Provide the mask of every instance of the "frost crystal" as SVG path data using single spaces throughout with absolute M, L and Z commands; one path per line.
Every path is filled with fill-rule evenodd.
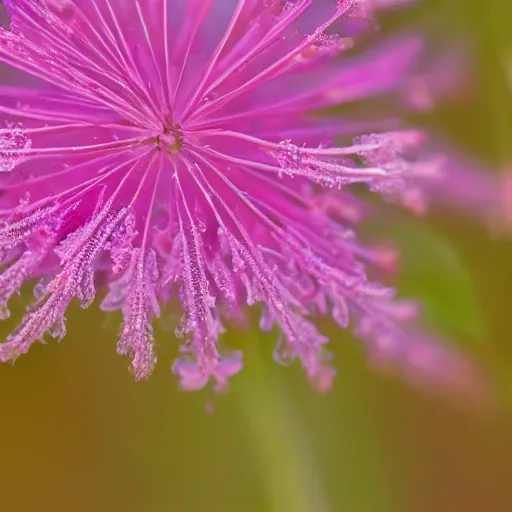
M 179 300 L 183 311 L 175 335 L 183 340 L 180 357 L 172 366 L 184 389 L 200 389 L 212 380 L 218 390 L 242 367 L 242 354 L 225 350 L 219 342 L 226 321 L 243 316 L 245 305 L 261 305 L 261 329 L 270 330 L 275 323 L 282 333 L 273 357 L 283 364 L 299 358 L 310 380 L 321 390 L 329 389 L 333 374 L 325 338 L 311 320 L 316 315 L 331 315 L 342 329 L 354 324 L 356 334 L 363 338 L 374 358 L 398 360 L 399 366 L 414 365 L 421 347 L 422 362 L 443 352 L 440 347 L 416 340 L 407 325 L 416 307 L 395 299 L 393 291 L 369 282 L 367 267 L 388 265 L 390 252 L 361 246 L 352 231 L 366 209 L 349 187 L 357 183 L 418 208 L 424 184 L 440 173 L 440 161 L 424 159 L 420 149 L 422 136 L 414 131 L 395 131 L 396 120 L 359 121 L 342 118 L 327 119 L 319 112 L 343 102 L 401 94 L 422 47 L 415 38 L 386 42 L 365 54 L 349 53 L 362 30 L 375 27 L 370 18 L 373 9 L 404 3 L 372 0 L 10 0 L 5 3 L 10 16 L 9 28 L 0 29 L 0 62 L 27 76 L 19 86 L 0 85 L 0 112 L 5 121 L 0 131 L 0 251 L 4 268 L 0 278 L 0 318 L 8 317 L 7 302 L 27 280 L 37 279 L 36 299 L 13 334 L 0 347 L 0 361 L 13 361 L 47 334 L 59 339 L 65 336 L 65 311 L 75 297 L 85 309 L 93 303 L 99 282 L 108 284 L 101 308 L 121 311 L 124 319 L 117 352 L 132 358 L 131 370 L 137 380 L 149 377 L 157 361 L 152 324 L 166 301 Z M 334 142 L 366 131 L 378 132 L 337 147 Z M 418 370 L 436 378 L 436 365 L 424 364 Z M 450 376 L 450 359 L 445 357 L 442 372 Z

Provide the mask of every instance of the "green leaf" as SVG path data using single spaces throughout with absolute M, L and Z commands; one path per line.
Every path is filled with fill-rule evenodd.
M 398 276 L 394 279 L 400 295 L 420 299 L 422 304 L 423 320 L 428 326 L 466 343 L 481 339 L 486 331 L 482 312 L 475 291 L 471 277 L 455 250 L 446 239 L 420 222 L 402 220 L 378 226 L 378 235 L 385 240 L 389 240 L 396 245 L 400 253 Z

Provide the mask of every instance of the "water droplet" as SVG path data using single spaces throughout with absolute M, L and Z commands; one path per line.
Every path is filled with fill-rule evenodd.
M 288 366 L 292 363 L 295 358 L 294 352 L 292 348 L 286 340 L 285 341 L 284 335 L 280 334 L 277 344 L 274 350 L 273 357 L 276 362 L 284 366 Z
M 207 231 L 207 227 L 205 223 L 201 220 L 197 220 L 196 223 L 197 228 L 201 233 L 205 233 Z
M 8 308 L 6 303 L 2 302 L 1 304 L 0 302 L 0 320 L 2 321 L 7 320 L 10 316 L 10 312 Z

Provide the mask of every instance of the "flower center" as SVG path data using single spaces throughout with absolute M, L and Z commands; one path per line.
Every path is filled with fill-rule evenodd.
M 175 152 L 180 150 L 183 146 L 184 142 L 184 136 L 180 125 L 176 123 L 170 123 L 165 126 L 161 134 L 157 136 L 155 140 L 157 147 L 159 151 L 165 151 L 171 155 Z

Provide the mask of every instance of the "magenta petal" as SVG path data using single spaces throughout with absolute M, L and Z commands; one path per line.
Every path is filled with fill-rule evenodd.
M 262 308 L 261 329 L 269 331 L 276 323 L 282 334 L 273 357 L 283 365 L 298 359 L 312 383 L 321 391 L 328 390 L 335 372 L 329 365 L 328 340 L 311 321 L 317 315 L 330 315 L 342 329 L 354 325 L 371 352 L 404 364 L 403 354 L 418 354 L 417 344 L 402 327 L 417 313 L 414 304 L 395 300 L 395 291 L 369 281 L 372 267 L 389 268 L 394 258 L 388 250 L 366 247 L 357 240 L 354 230 L 370 209 L 350 187 L 357 183 L 420 211 L 445 170 L 444 160 L 423 150 L 424 135 L 402 127 L 397 111 L 376 119 L 326 119 L 320 108 L 378 97 L 402 96 L 423 47 L 417 36 L 390 40 L 357 55 L 342 55 L 356 46 L 362 30 L 375 29 L 370 17 L 376 9 L 402 5 L 404 1 L 222 0 L 8 0 L 9 28 L 0 28 L 0 64 L 15 72 L 11 81 L 25 86 L 0 85 L 0 112 L 5 121 L 0 127 L 0 253 L 4 267 L 0 280 L 0 318 L 9 316 L 8 301 L 28 280 L 38 279 L 36 299 L 13 334 L 0 347 L 0 361 L 12 361 L 47 334 L 60 339 L 65 335 L 65 311 L 75 297 L 86 308 L 94 302 L 98 287 L 108 290 L 100 307 L 105 310 L 121 310 L 124 319 L 117 351 L 129 357 L 136 380 L 149 378 L 157 360 L 152 323 L 166 302 L 179 301 L 183 313 L 174 333 L 183 340 L 180 357 L 172 366 L 184 390 L 200 389 L 213 380 L 215 389 L 225 389 L 229 378 L 242 369 L 242 354 L 223 350 L 218 344 L 227 320 L 241 322 L 245 305 Z M 432 374 L 431 364 L 415 357 L 411 364 L 419 372 Z M 338 137 L 353 138 L 353 142 L 335 146 Z M 379 132 L 362 136 L 362 129 Z

